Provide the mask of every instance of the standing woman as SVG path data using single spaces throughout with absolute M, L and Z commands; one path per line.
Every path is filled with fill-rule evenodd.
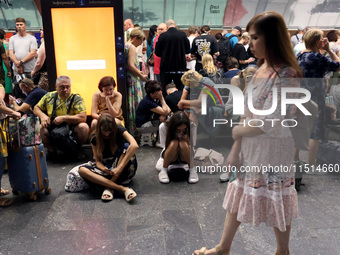
M 142 94 L 141 81 L 146 82 L 147 80 L 147 75 L 143 74 L 140 70 L 138 58 L 136 50 L 137 47 L 142 44 L 145 39 L 145 36 L 143 32 L 140 28 L 134 28 L 130 34 L 130 38 L 125 45 L 125 58 L 127 61 L 127 75 L 128 97 L 128 112 L 127 127 L 129 131 L 132 135 L 136 135 L 136 125 L 135 127 L 136 110 L 138 105 L 142 99 Z
M 311 167 L 315 167 L 317 154 L 320 140 L 325 139 L 326 126 L 325 121 L 325 102 L 326 90 L 323 77 L 324 79 L 326 72 L 333 72 L 340 71 L 340 60 L 330 47 L 328 39 L 323 37 L 323 31 L 316 29 L 310 29 L 304 34 L 304 38 L 306 49 L 297 55 L 298 62 L 301 68 L 304 78 L 314 78 L 312 79 L 304 79 L 302 86 L 311 92 L 311 99 L 318 104 L 318 116 L 315 127 L 310 137 L 309 143 L 308 162 Z M 323 48 L 329 55 L 331 59 L 326 57 L 319 52 Z M 314 169 L 310 169 L 313 171 L 307 171 L 310 173 L 319 173 Z M 298 151 L 296 151 L 295 157 L 298 161 Z
M 149 30 L 149 32 L 147 40 L 147 48 L 146 55 L 147 53 L 147 58 L 148 60 L 151 54 L 154 50 L 153 47 L 154 41 L 156 34 L 157 30 L 157 26 L 156 25 L 152 25 Z M 154 69 L 153 65 L 151 66 L 149 66 L 150 74 L 150 80 L 154 80 Z
M 7 142 L 3 134 L 4 123 L 2 122 L 1 122 L 0 135 L 0 184 L 1 194 L 0 192 L 0 207 L 4 207 L 9 205 L 13 203 L 10 199 L 2 198 L 1 196 L 3 196 L 9 194 L 9 191 L 2 188 L 1 187 L 1 181 L 3 173 L 5 166 L 5 157 L 7 157 L 8 156 L 7 151 Z M 0 84 L 0 121 L 7 115 L 9 115 L 17 119 L 21 118 L 21 114 L 18 112 L 14 111 L 6 106 L 4 100 L 5 94 L 5 90 L 2 84 Z
M 226 161 L 227 165 L 239 167 L 258 167 L 260 171 L 250 171 L 237 173 L 237 178 L 228 184 L 223 206 L 227 211 L 222 238 L 220 242 L 215 248 L 208 250 L 204 248 L 193 253 L 197 255 L 218 254 L 230 254 L 231 245 L 237 230 L 241 223 L 250 223 L 255 226 L 264 223 L 268 226 L 273 227 L 277 243 L 277 255 L 289 255 L 289 239 L 292 220 L 298 217 L 298 202 L 294 182 L 294 172 L 264 172 L 261 166 L 290 166 L 293 162 L 293 154 L 294 143 L 289 127 L 283 127 L 280 123 L 273 126 L 266 119 L 276 119 L 280 120 L 291 117 L 289 113 L 294 113 L 295 107 L 288 108 L 287 116 L 281 116 L 281 87 L 298 87 L 298 82 L 294 82 L 294 79 L 302 75 L 294 55 L 287 32 L 285 23 L 281 15 L 275 12 L 264 12 L 252 18 L 246 27 L 251 38 L 250 43 L 251 49 L 259 60 L 259 68 L 250 82 L 245 95 L 245 103 L 250 95 L 254 108 L 258 110 L 268 110 L 277 101 L 277 109 L 272 113 L 265 116 L 252 113 L 246 103 L 244 119 L 246 124 L 252 118 L 252 126 L 241 124 L 233 128 L 232 133 L 234 143 Z M 262 120 L 264 125 L 259 125 L 256 120 Z M 272 90 L 277 89 L 277 93 Z

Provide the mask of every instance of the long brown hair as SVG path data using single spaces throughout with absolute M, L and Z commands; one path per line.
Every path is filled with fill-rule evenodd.
M 276 72 L 275 65 L 280 64 L 284 64 L 296 70 L 298 76 L 302 78 L 302 73 L 295 56 L 293 50 L 287 31 L 286 25 L 282 17 L 279 13 L 270 11 L 268 12 L 264 12 L 253 17 L 247 25 L 246 29 L 248 33 L 251 27 L 259 34 L 263 35 L 265 39 L 265 49 L 266 59 L 269 64 Z M 259 66 L 263 64 L 264 59 L 259 59 L 258 64 Z
M 113 155 L 116 152 L 117 148 L 116 136 L 118 129 L 115 120 L 115 118 L 109 114 L 103 114 L 99 117 L 98 122 L 96 128 L 95 137 L 96 135 L 96 152 L 98 156 L 102 158 L 102 151 L 103 153 L 105 147 L 104 138 L 102 131 L 106 132 L 111 131 L 112 131 L 110 135 L 108 141 L 109 139 L 110 148 Z
M 177 111 L 177 112 L 173 114 L 173 115 L 170 119 L 167 125 L 167 131 L 165 147 L 166 148 L 168 147 L 171 141 L 176 139 L 176 128 L 184 124 L 187 126 L 187 134 L 189 138 L 190 136 L 190 121 L 186 114 L 182 111 Z

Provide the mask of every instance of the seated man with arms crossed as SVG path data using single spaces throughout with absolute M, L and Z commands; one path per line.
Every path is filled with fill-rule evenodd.
M 75 95 L 73 102 L 72 102 L 70 114 L 66 115 L 73 95 L 71 92 L 71 81 L 69 77 L 65 76 L 59 76 L 56 81 L 56 91 L 48 92 L 39 102 L 34 108 L 34 113 L 41 119 L 41 135 L 42 141 L 49 153 L 51 158 L 56 155 L 56 151 L 53 147 L 50 141 L 50 133 L 49 126 L 52 124 L 51 120 L 53 109 L 54 100 L 57 92 L 58 95 L 56 103 L 56 108 L 55 119 L 52 120 L 54 125 L 60 125 L 66 122 L 71 128 L 73 125 L 75 134 L 79 141 L 80 145 L 84 144 L 87 140 L 89 132 L 89 127 L 86 123 L 86 108 L 83 100 L 80 95 Z M 84 158 L 84 154 L 80 151 L 77 156 L 78 159 Z

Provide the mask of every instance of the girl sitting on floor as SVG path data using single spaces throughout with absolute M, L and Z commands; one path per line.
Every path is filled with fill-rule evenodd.
M 190 144 L 190 123 L 189 119 L 185 113 L 181 111 L 177 111 L 171 118 L 167 126 L 167 131 L 165 147 L 161 154 L 164 160 L 163 164 L 163 168 L 159 174 L 159 181 L 162 183 L 169 183 L 170 181 L 168 174 L 169 165 L 174 164 L 189 164 L 189 177 L 188 182 L 193 184 L 199 181 L 198 175 L 195 170 L 193 164 L 192 154 L 192 150 Z
M 98 184 L 106 188 L 103 193 L 101 199 L 107 201 L 113 200 L 113 190 L 117 190 L 124 193 L 126 201 L 129 202 L 137 196 L 133 189 L 118 184 L 133 177 L 135 173 L 137 165 L 132 163 L 130 159 L 133 158 L 138 147 L 138 145 L 134 138 L 129 134 L 125 128 L 120 125 L 117 125 L 114 117 L 110 114 L 104 113 L 99 117 L 95 132 L 91 139 L 91 144 L 95 160 L 95 162 L 82 165 L 79 169 L 79 175 L 91 183 Z

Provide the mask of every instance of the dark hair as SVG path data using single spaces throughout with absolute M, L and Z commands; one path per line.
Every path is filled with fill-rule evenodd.
M 99 117 L 98 122 L 96 127 L 96 131 L 92 136 L 91 140 L 92 139 L 93 139 L 95 135 L 96 139 L 96 145 L 95 147 L 97 155 L 101 157 L 102 159 L 102 154 L 105 148 L 104 138 L 102 132 L 103 131 L 105 132 L 112 131 L 109 137 L 110 143 L 109 141 L 111 151 L 113 155 L 116 152 L 117 148 L 116 133 L 117 135 L 118 129 L 115 120 L 115 118 L 111 115 L 107 113 L 104 113 Z
M 327 35 L 326 37 L 328 38 L 329 42 L 336 42 L 338 39 L 338 37 L 336 33 L 335 34 L 335 30 L 331 30 Z
M 149 95 L 154 92 L 162 90 L 162 86 L 156 81 L 155 80 L 151 80 L 147 82 L 146 82 L 145 86 L 145 90 L 148 96 Z
M 3 39 L 1 40 L 5 39 L 6 32 L 2 29 L 0 29 L 0 39 Z
M 153 39 L 157 30 L 157 26 L 156 25 L 152 25 L 149 29 L 149 32 L 147 40 L 147 44 L 152 46 L 151 43 L 152 43 L 152 39 Z
M 24 78 L 26 79 L 22 79 L 19 83 L 19 84 L 22 83 L 30 87 L 35 87 L 35 86 L 34 82 L 30 79 L 28 78 Z
M 222 33 L 219 33 L 215 34 L 215 36 L 216 40 L 220 40 L 222 37 Z
M 239 66 L 238 60 L 234 57 L 228 57 L 225 63 L 225 65 L 228 70 L 234 68 L 238 68 Z
M 103 91 L 103 87 L 110 86 L 116 87 L 116 84 L 114 78 L 110 76 L 104 76 L 104 78 L 103 76 L 99 82 L 98 87 L 98 88 L 102 93 Z
M 187 126 L 187 134 L 190 138 L 190 121 L 186 114 L 182 111 L 176 111 L 170 119 L 167 125 L 167 133 L 166 138 L 165 149 L 168 147 L 171 141 L 176 139 L 176 128 L 181 125 L 184 124 Z
M 279 13 L 269 11 L 257 15 L 251 19 L 246 28 L 247 32 L 252 28 L 259 34 L 264 35 L 266 60 L 268 61 L 268 65 L 272 67 L 276 71 L 277 71 L 274 66 L 278 64 L 284 64 L 296 70 L 297 74 L 301 77 L 302 73 L 295 56 L 293 50 L 289 36 L 287 32 L 286 25 L 282 17 Z M 258 67 L 264 63 L 264 59 L 258 59 Z
M 207 25 L 203 25 L 205 26 L 202 26 L 200 30 L 202 35 L 204 33 L 205 33 L 211 30 L 209 26 Z
M 22 23 L 26 24 L 26 22 L 24 18 L 20 17 L 19 17 L 15 19 L 15 23 L 20 22 L 24 22 Z

